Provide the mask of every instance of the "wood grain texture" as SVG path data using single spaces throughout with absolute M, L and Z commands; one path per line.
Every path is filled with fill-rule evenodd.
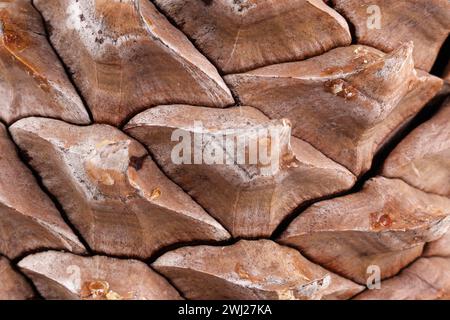
M 218 109 L 181 105 L 173 105 L 152 108 L 132 119 L 125 127 L 125 131 L 146 145 L 167 175 L 183 188 L 230 231 L 234 237 L 269 237 L 283 219 L 304 202 L 349 189 L 355 181 L 355 177 L 346 169 L 326 157 L 306 142 L 291 136 L 290 124 L 282 120 L 270 120 L 255 108 L 245 107 Z M 189 162 L 175 163 L 173 159 L 173 152 L 179 143 L 176 136 L 172 138 L 174 132 L 186 138 L 188 149 L 192 155 Z M 252 162 L 249 154 L 256 151 L 260 154 L 256 158 L 257 162 Z M 196 150 L 200 152 L 200 163 L 195 163 Z M 215 161 L 216 157 L 207 156 L 216 153 L 221 155 L 219 161 Z M 194 120 L 202 123 L 202 128 L 196 128 Z M 234 144 L 231 148 L 226 145 L 230 140 Z M 196 143 L 197 139 L 203 139 L 202 143 Z
M 82 253 L 86 250 L 77 237 L 67 225 L 50 199 L 41 189 L 33 175 L 20 159 L 15 146 L 11 140 L 4 126 L 0 123 L 0 245 L 0 253 L 11 259 L 17 258 L 29 252 L 45 248 L 62 249 Z
M 158 12 L 150 1 L 137 0 L 115 1 L 97 0 L 87 1 L 65 0 L 36 0 L 35 5 L 42 13 L 52 30 L 50 39 L 73 75 L 74 80 L 87 102 L 96 122 L 118 125 L 131 116 L 153 105 L 169 103 L 181 103 L 198 104 L 213 107 L 224 107 L 234 102 L 228 89 L 212 64 L 200 54 L 184 35 L 170 24 L 165 17 Z
M 0 300 L 26 300 L 30 299 L 34 297 L 34 293 L 32 289 L 28 283 L 23 276 L 13 269 L 9 261 L 5 258 L 0 256 Z
M 370 168 L 374 154 L 392 133 L 415 114 L 438 92 L 442 85 L 442 80 L 422 72 L 415 72 L 412 56 L 413 46 L 409 42 L 387 55 L 373 48 L 357 45 L 334 49 L 324 54 L 304 61 L 274 65 L 254 70 L 249 72 L 225 76 L 226 81 L 243 104 L 254 106 L 273 119 L 286 118 L 293 124 L 293 135 L 310 143 L 323 153 L 344 166 L 358 176 L 364 173 Z
M 300 60 L 323 53 L 335 47 L 348 45 L 352 42 L 348 25 L 344 18 L 320 0 L 279 0 L 275 1 L 259 0 L 241 0 L 237 1 L 221 0 L 206 1 L 188 0 L 157 0 L 156 3 L 162 11 L 176 22 L 177 26 L 191 38 L 199 49 L 216 65 L 225 73 L 232 73 L 245 71 L 266 65 L 289 61 Z
M 373 265 L 379 267 L 382 278 L 391 277 L 421 255 L 424 243 L 440 239 L 450 228 L 450 199 L 425 193 L 408 185 L 400 180 L 394 180 L 378 177 L 368 181 L 360 192 L 314 204 L 293 221 L 280 238 L 279 242 L 298 248 L 305 256 L 331 270 L 364 285 L 368 279 L 367 268 Z
M 242 240 L 233 245 L 222 247 L 199 246 L 181 248 L 165 254 L 153 263 L 152 266 L 170 279 L 184 294 L 188 299 L 203 299 L 278 300 L 305 300 L 328 299 L 343 299 L 351 297 L 361 291 L 363 287 L 327 271 L 319 266 L 312 263 L 300 255 L 296 250 L 281 246 L 269 240 L 249 241 Z
M 335 9 L 341 13 L 355 28 L 355 32 L 358 43 L 375 47 L 386 52 L 394 50 L 403 43 L 412 40 L 414 44 L 414 59 L 416 68 L 428 71 L 432 68 L 440 49 L 450 32 L 450 2 L 446 0 L 398 0 L 394 2 L 389 0 L 332 0 Z M 379 28 L 375 28 L 370 25 L 374 18 L 378 13 L 380 20 Z
M 31 156 L 31 164 L 42 178 L 45 185 L 58 199 L 67 213 L 69 218 L 83 236 L 94 251 L 114 255 L 147 258 L 160 249 L 171 244 L 202 240 L 226 240 L 229 236 L 228 232 L 160 171 L 143 146 L 117 129 L 107 125 L 97 125 L 80 127 L 55 120 L 39 118 L 26 118 L 12 125 L 11 131 L 17 144 Z
M 124 260 L 101 256 L 85 257 L 77 256 L 72 254 L 53 251 L 49 251 L 31 255 L 21 260 L 18 264 L 22 271 L 30 277 L 43 297 L 47 299 L 88 300 L 175 300 L 181 299 L 177 291 L 163 278 L 142 262 L 134 260 Z
M 68 122 L 80 124 L 87 124 L 90 120 L 81 100 L 69 80 L 61 63 L 48 42 L 43 24 L 39 13 L 34 9 L 29 0 L 15 0 L 11 1 L 1 1 L 0 12 L 0 119 L 9 124 L 26 116 L 43 116 L 62 119 Z
M 385 161 L 382 174 L 387 177 L 399 178 L 416 187 L 424 191 L 450 197 L 450 99 L 447 100 L 435 116 L 421 125 L 413 131 L 404 139 L 400 143 Z

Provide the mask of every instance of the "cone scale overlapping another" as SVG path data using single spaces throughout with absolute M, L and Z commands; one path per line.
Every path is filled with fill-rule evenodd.
M 0 0 L 0 299 L 174 300 L 185 299 L 266 299 L 287 300 L 320 299 L 450 299 L 450 108 L 449 57 L 444 57 L 450 28 L 450 2 L 446 0 L 397 0 L 395 6 L 387 0 L 281 0 L 277 1 L 259 0 Z

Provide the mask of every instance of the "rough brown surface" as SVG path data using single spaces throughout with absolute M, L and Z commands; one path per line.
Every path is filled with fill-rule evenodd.
M 429 243 L 426 247 L 424 252 L 424 256 L 437 256 L 450 257 L 450 231 L 448 231 L 444 236 L 437 240 Z
M 274 65 L 244 73 L 226 76 L 226 81 L 237 95 L 242 103 L 256 107 L 272 119 L 286 118 L 292 122 L 294 135 L 310 143 L 325 154 L 346 167 L 358 176 L 369 169 L 374 154 L 388 136 L 406 120 L 419 111 L 438 91 L 442 85 L 442 80 L 414 70 L 414 63 L 412 57 L 413 46 L 409 42 L 388 55 L 369 47 L 358 45 L 334 49 L 320 56 L 303 61 Z
M 43 248 L 64 249 L 79 253 L 84 252 L 84 248 L 76 236 L 66 224 L 52 202 L 40 188 L 32 174 L 26 166 L 22 164 L 16 152 L 16 148 L 10 139 L 3 125 L 0 123 L 0 224 L 0 253 L 12 259 L 32 251 Z
M 5 258 L 0 256 L 0 300 L 25 300 L 33 298 L 34 294 L 32 289 L 22 275 L 12 269 L 10 262 Z
M 134 260 L 120 260 L 102 256 L 82 257 L 67 253 L 49 251 L 31 255 L 19 262 L 19 266 L 34 282 L 41 295 L 48 299 L 68 299 L 73 300 L 77 299 L 96 300 L 119 300 L 123 299 L 134 300 L 157 300 L 172 299 L 177 300 L 181 298 L 176 290 L 163 278 L 157 274 L 142 262 Z
M 383 175 L 387 177 L 399 178 L 418 188 L 425 191 L 450 197 L 450 99 L 448 99 L 434 117 L 417 128 L 400 143 L 390 155 L 384 164 Z
M 353 185 L 355 178 L 349 171 L 324 156 L 304 141 L 290 136 L 290 125 L 285 120 L 271 121 L 259 111 L 250 107 L 231 108 L 226 110 L 179 105 L 155 107 L 133 118 L 124 130 L 146 145 L 165 172 L 225 226 L 235 237 L 244 236 L 269 236 L 286 216 L 305 201 L 315 199 L 348 189 Z M 232 158 L 235 148 L 231 152 L 226 150 L 226 142 L 229 136 L 254 141 L 261 149 L 263 143 L 276 146 L 277 150 L 270 149 L 270 166 L 261 163 L 249 164 L 249 159 L 242 164 L 234 163 Z M 180 129 L 179 134 L 188 136 L 192 143 L 192 158 L 190 163 L 173 163 L 172 152 L 178 143 L 171 138 L 175 129 Z M 206 150 L 203 154 L 206 160 L 201 164 L 195 164 L 195 135 L 199 130 L 203 130 Z M 208 159 L 207 154 L 217 149 L 223 154 L 216 165 L 207 163 Z M 273 137 L 265 132 L 259 134 L 257 130 L 271 127 L 279 133 Z M 202 129 L 194 127 L 194 120 L 202 123 Z
M 0 0 L 0 299 L 86 299 L 90 300 L 179 299 L 450 299 L 449 261 L 450 257 L 450 102 L 449 61 L 450 1 L 444 0 Z
M 269 240 L 249 241 L 242 240 L 235 244 L 225 247 L 214 247 L 202 246 L 181 248 L 165 254 L 153 263 L 153 267 L 171 279 L 187 298 L 194 299 L 239 299 L 252 300 L 259 299 L 282 300 L 343 299 L 351 297 L 361 291 L 363 287 L 327 271 L 319 266 L 312 263 L 300 255 L 296 250 L 281 246 Z
M 35 115 L 59 118 L 69 122 L 83 124 L 89 123 L 89 116 L 75 90 L 71 84 L 62 66 L 47 40 L 40 15 L 27 0 L 17 0 L 13 1 L 1 1 L 0 12 L 0 120 L 11 123 L 23 117 Z
M 397 276 L 391 279 L 382 282 L 382 290 L 368 290 L 356 297 L 359 300 L 450 300 L 450 274 L 448 271 L 450 267 L 450 258 L 432 257 L 434 258 L 421 258 L 404 270 Z
M 90 107 L 96 121 L 118 125 L 131 115 L 152 105 L 168 103 L 184 103 L 223 107 L 232 104 L 233 100 L 228 89 L 214 67 L 201 55 L 181 32 L 171 26 L 164 16 L 158 13 L 150 1 L 135 0 L 115 1 L 97 0 L 93 1 L 59 0 L 38 0 L 34 2 L 52 28 L 51 41 L 73 74 L 74 79 Z
M 372 46 L 384 51 L 389 52 L 397 48 L 401 43 L 412 40 L 415 46 L 414 59 L 416 67 L 427 71 L 431 69 L 442 45 L 450 33 L 450 2 L 446 0 L 398 0 L 394 2 L 390 0 L 332 0 L 334 7 L 347 18 L 355 28 L 356 38 L 359 43 Z M 379 14 L 380 20 L 379 29 L 373 18 Z
M 448 231 L 450 224 L 450 199 L 444 197 L 428 194 L 409 186 L 400 180 L 394 180 L 378 177 L 367 182 L 362 191 L 357 193 L 314 204 L 293 221 L 280 238 L 281 243 L 296 247 L 307 257 L 333 271 L 362 284 L 366 283 L 368 266 L 375 265 L 380 268 L 382 278 L 391 277 L 421 255 L 424 243 L 438 239 Z
M 97 252 L 146 258 L 159 249 L 170 244 L 200 240 L 223 240 L 229 237 L 227 231 L 194 202 L 177 186 L 163 175 L 142 145 L 115 128 L 107 125 L 97 125 L 80 127 L 55 120 L 39 118 L 28 118 L 19 121 L 10 128 L 16 143 L 32 157 L 30 163 L 40 175 L 48 189 L 57 197 L 71 220 L 86 240 L 91 248 Z
M 352 42 L 350 32 L 346 21 L 333 9 L 323 4 L 322 0 L 302 0 L 294 1 L 286 0 L 268 1 L 264 0 L 240 1 L 217 0 L 211 1 L 185 0 L 155 0 L 156 4 L 189 36 L 203 53 L 208 57 L 225 73 L 239 72 L 270 64 L 302 59 L 320 54 L 335 47 L 348 45 Z

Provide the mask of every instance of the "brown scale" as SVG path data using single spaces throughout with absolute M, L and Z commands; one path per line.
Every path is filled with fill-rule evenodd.
M 29 47 L 32 41 L 29 36 L 24 33 L 25 32 L 15 31 L 11 28 L 9 24 L 5 23 L 4 14 L 3 17 L 0 17 L 2 25 L 0 29 L 2 37 L 2 42 L 8 54 L 10 54 L 13 61 L 17 63 L 21 68 L 24 68 L 27 73 L 32 76 L 37 83 L 39 88 L 48 93 L 50 90 L 50 85 L 47 80 L 32 63 L 22 56 L 20 53 Z

